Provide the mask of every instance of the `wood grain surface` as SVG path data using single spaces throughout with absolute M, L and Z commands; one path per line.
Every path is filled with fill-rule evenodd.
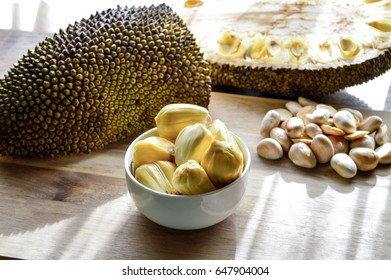
M 327 164 L 308 170 L 294 166 L 286 157 L 276 161 L 263 160 L 256 155 L 255 148 L 260 138 L 259 127 L 261 119 L 269 109 L 282 107 L 286 100 L 213 92 L 209 109 L 213 118 L 223 120 L 229 128 L 246 142 L 251 152 L 252 159 L 247 192 L 237 211 L 223 222 L 206 229 L 191 231 L 181 231 L 164 228 L 151 222 L 139 213 L 126 188 L 123 166 L 125 151 L 133 138 L 126 139 L 95 153 L 52 159 L 41 159 L 17 160 L 5 157 L 0 158 L 0 256 L 25 259 L 391 259 L 391 166 L 380 166 L 373 172 L 360 172 L 353 180 L 341 179 Z M 43 38 L 45 34 L 0 31 L 0 67 L 1 75 L 11 65 L 10 61 L 32 44 Z M 391 124 L 391 112 L 361 109 L 364 115 L 375 114 L 381 116 L 387 124 Z M 331 97 L 328 103 L 333 104 Z

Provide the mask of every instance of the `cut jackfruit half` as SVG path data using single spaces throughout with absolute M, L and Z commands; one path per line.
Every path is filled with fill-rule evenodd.
M 193 35 L 178 15 L 169 6 L 161 4 L 157 6 L 108 9 L 74 24 L 41 42 L 20 59 L 0 81 L 0 155 L 16 157 L 54 157 L 93 151 L 131 135 L 140 133 L 154 126 L 154 118 L 162 107 L 171 103 L 190 103 L 206 107 L 208 106 L 211 89 L 208 64 L 203 58 Z
M 204 2 L 202 6 L 184 9 L 180 13 L 196 36 L 206 59 L 212 64 L 212 83 L 218 85 L 226 85 L 280 95 L 322 95 L 332 93 L 344 88 L 365 82 L 387 71 L 391 66 L 391 0 L 385 0 L 300 0 L 271 1 L 264 0 L 252 1 L 246 0 L 238 1 L 211 0 Z

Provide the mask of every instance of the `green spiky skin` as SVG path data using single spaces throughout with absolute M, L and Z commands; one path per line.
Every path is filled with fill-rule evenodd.
M 300 96 L 320 96 L 334 93 L 344 88 L 364 83 L 382 74 L 391 68 L 391 50 L 389 49 L 382 55 L 359 64 L 350 65 L 345 67 L 329 68 L 318 70 L 280 69 L 253 68 L 242 66 L 231 66 L 227 64 L 221 65 L 215 63 L 211 64 L 211 72 L 212 84 L 217 85 L 222 85 L 251 90 L 271 95 L 278 96 L 295 97 Z
M 165 4 L 159 6 L 122 8 L 111 9 L 91 16 L 44 40 L 19 60 L 0 82 L 0 154 L 4 156 L 21 157 L 53 157 L 97 150 L 109 144 L 134 134 L 140 133 L 154 126 L 154 117 L 162 107 L 170 103 L 191 103 L 208 107 L 211 89 L 208 64 L 203 58 L 192 34 L 181 19 Z

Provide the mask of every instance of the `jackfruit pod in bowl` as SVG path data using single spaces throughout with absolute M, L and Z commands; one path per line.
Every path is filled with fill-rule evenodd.
M 192 230 L 204 228 L 214 225 L 222 221 L 231 215 L 239 205 L 245 193 L 248 178 L 248 174 L 251 159 L 249 150 L 245 143 L 239 137 L 232 133 L 233 136 L 243 154 L 244 162 L 243 171 L 241 176 L 231 183 L 221 188 L 203 194 L 187 195 L 170 194 L 149 188 L 137 181 L 135 177 L 134 167 L 132 161 L 134 147 L 137 142 L 152 136 L 158 136 L 157 128 L 153 128 L 138 136 L 129 146 L 125 154 L 124 163 L 126 182 L 130 195 L 139 211 L 146 217 L 157 224 L 170 228 L 184 230 Z

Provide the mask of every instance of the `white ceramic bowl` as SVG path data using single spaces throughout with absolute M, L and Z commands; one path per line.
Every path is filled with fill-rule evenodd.
M 195 195 L 175 195 L 159 192 L 151 189 L 141 184 L 135 179 L 131 165 L 132 153 L 135 143 L 150 136 L 157 136 L 157 129 L 153 128 L 137 137 L 128 148 L 124 160 L 125 166 L 126 182 L 131 196 L 140 212 L 146 217 L 156 223 L 166 227 L 185 230 L 199 229 L 211 226 L 222 221 L 232 214 L 242 199 L 246 188 L 250 163 L 250 153 L 248 148 L 240 138 L 233 134 L 244 156 L 244 168 L 242 176 L 230 184 L 215 191 L 203 194 Z

